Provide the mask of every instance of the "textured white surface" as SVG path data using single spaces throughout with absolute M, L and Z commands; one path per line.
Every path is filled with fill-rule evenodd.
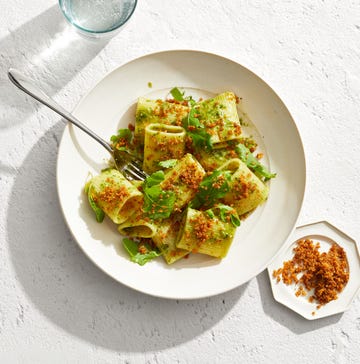
M 68 30 L 55 1 L 41 0 L 0 0 L 0 186 L 2 206 L 0 210 L 0 358 L 2 363 L 248 363 L 304 363 L 309 362 L 358 363 L 360 354 L 360 298 L 343 314 L 309 322 L 274 301 L 266 271 L 247 284 L 224 295 L 202 300 L 180 302 L 157 299 L 137 293 L 118 284 L 99 271 L 81 252 L 67 230 L 60 211 L 55 188 L 55 168 L 58 142 L 64 126 L 59 118 L 16 90 L 7 80 L 6 71 L 10 66 L 19 68 L 41 83 L 63 105 L 71 109 L 90 88 L 111 69 L 143 54 L 166 49 L 198 49 L 225 55 L 252 69 L 273 87 L 291 111 L 302 135 L 307 158 L 308 180 L 305 200 L 299 224 L 324 219 L 334 223 L 360 242 L 360 185 L 360 128 L 358 120 L 360 109 L 360 6 L 358 1 L 211 1 L 141 1 L 129 25 L 113 39 L 100 42 L 85 40 Z

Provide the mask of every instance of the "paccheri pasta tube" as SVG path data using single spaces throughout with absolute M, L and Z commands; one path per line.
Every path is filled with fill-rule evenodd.
M 166 191 L 173 191 L 176 197 L 174 208 L 174 212 L 180 211 L 193 199 L 197 191 L 199 184 L 205 175 L 205 171 L 198 161 L 190 154 L 188 153 L 170 170 L 165 175 L 165 180 L 159 184 Z
M 231 172 L 230 188 L 228 192 L 222 199 L 224 203 L 234 207 L 239 215 L 240 216 L 254 209 L 266 200 L 268 196 L 268 188 L 246 165 L 246 164 L 239 159 L 231 159 L 220 167 L 219 170 Z
M 142 202 L 142 193 L 135 187 L 116 169 L 108 169 L 103 171 L 98 175 L 92 178 L 87 185 L 87 192 L 90 198 L 114 223 L 119 224 L 126 220 L 138 209 Z
M 237 158 L 236 153 L 231 149 L 230 149 L 224 148 L 213 149 L 209 151 L 205 150 L 201 150 L 197 153 L 197 157 L 199 161 L 206 171 L 212 171 L 218 168 L 225 163 L 230 159 Z
M 211 142 L 215 145 L 222 142 L 239 138 L 241 131 L 241 127 L 237 111 L 236 100 L 236 96 L 231 92 L 225 92 L 218 95 L 213 98 L 205 100 L 196 105 L 196 116 L 205 129 L 211 136 Z
M 189 254 L 189 251 L 184 249 L 178 248 L 176 246 L 176 241 L 180 225 L 181 214 L 175 214 L 170 218 L 159 222 L 158 228 L 156 232 L 152 238 L 157 247 L 161 251 L 164 258 L 167 263 L 171 264 Z
M 124 222 L 118 226 L 118 229 L 121 234 L 126 236 L 138 238 L 152 238 L 157 230 L 157 223 L 145 215 L 141 208 L 138 211 L 133 214 Z
M 179 248 L 193 252 L 205 254 L 216 257 L 221 258 L 225 257 L 228 251 L 234 237 L 236 228 L 231 222 L 230 219 L 222 221 L 219 217 L 216 209 L 201 211 L 190 208 L 188 208 L 181 223 L 181 227 L 176 246 Z
M 161 100 L 153 100 L 141 97 L 138 100 L 136 112 L 136 116 L 134 137 L 140 145 L 144 145 L 145 129 L 148 125 L 156 123 L 166 125 L 181 125 L 184 117 L 186 117 L 189 111 L 189 107 L 185 105 Z
M 159 162 L 171 159 L 181 159 L 184 154 L 185 148 L 185 143 L 186 131 L 180 126 L 166 125 L 157 123 L 148 125 L 145 129 L 144 156 L 143 169 L 148 173 L 152 173 L 160 169 Z

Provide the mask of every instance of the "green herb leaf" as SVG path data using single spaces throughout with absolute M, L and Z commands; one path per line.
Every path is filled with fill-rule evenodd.
M 196 107 L 192 107 L 189 112 L 188 117 L 183 119 L 183 126 L 187 132 L 187 135 L 191 138 L 193 147 L 196 149 L 204 148 L 208 149 L 212 149 L 211 135 L 206 132 L 203 124 L 199 120 L 196 116 L 197 114 Z
M 211 209 L 206 210 L 206 212 L 210 218 L 214 218 L 215 216 L 219 217 L 221 221 L 228 223 L 230 222 L 236 227 L 240 226 L 240 220 L 236 211 L 234 208 L 224 204 L 217 204 Z
M 127 128 L 123 128 L 118 130 L 117 135 L 115 135 L 111 136 L 111 140 L 116 139 L 122 138 L 130 142 L 132 138 L 132 134 L 131 130 Z
M 266 181 L 272 178 L 274 178 L 276 177 L 276 173 L 271 173 L 267 170 L 265 166 L 260 163 L 257 164 L 252 167 L 252 168 L 255 174 L 258 176 L 264 177 L 265 182 Z
M 152 186 L 160 184 L 164 179 L 164 172 L 160 170 L 160 171 L 155 172 L 148 177 L 146 178 L 145 183 L 146 187 L 152 187 Z
M 157 171 L 148 177 L 145 181 L 143 186 L 144 198 L 144 210 L 150 218 L 155 219 L 161 219 L 168 218 L 172 213 L 176 197 L 173 191 L 166 191 L 161 188 L 160 184 L 164 179 L 164 171 Z
M 173 97 L 176 101 L 182 102 L 183 101 L 187 101 L 192 108 L 196 103 L 192 96 L 190 95 L 185 97 L 185 92 L 181 92 L 177 87 L 174 87 L 170 92 Z
M 205 177 L 202 181 L 199 186 L 199 192 L 195 196 L 193 200 L 190 204 L 191 207 L 195 209 L 202 207 L 212 207 L 216 203 L 218 199 L 223 198 L 230 189 L 228 181 L 230 181 L 231 175 L 230 171 L 223 171 L 215 170 L 212 174 Z
M 232 224 L 236 227 L 239 227 L 241 223 L 239 217 L 237 215 L 231 214 L 230 216 Z
M 206 128 L 204 126 L 199 120 L 196 116 L 196 109 L 194 108 L 192 108 L 189 113 L 188 120 L 188 125 L 187 125 L 190 130 L 190 127 L 196 130 L 197 129 L 202 129 Z
M 254 156 L 246 146 L 242 144 L 238 144 L 235 148 L 235 152 L 237 153 L 239 157 L 248 167 L 250 169 L 260 178 L 264 178 L 265 181 L 270 179 L 276 177 L 276 173 L 272 173 L 268 171 L 266 167 L 260 163 L 258 159 Z
M 131 142 L 133 137 L 133 134 L 131 130 L 127 128 L 123 128 L 118 130 L 117 135 L 113 135 L 109 138 L 113 146 L 117 149 L 121 151 L 128 151 Z
M 92 209 L 95 213 L 96 218 L 97 222 L 101 223 L 104 219 L 105 215 L 104 211 L 100 208 L 99 208 L 93 199 L 92 195 L 91 194 L 91 187 L 90 185 L 86 187 L 87 189 L 88 201 Z
M 211 219 L 213 219 L 215 216 L 214 212 L 210 209 L 208 210 L 206 210 L 206 212 Z
M 123 245 L 125 249 L 128 253 L 131 261 L 138 264 L 142 266 L 156 257 L 160 256 L 162 254 L 156 249 L 154 249 L 147 244 L 146 244 L 138 243 L 130 239 L 126 238 L 125 237 L 122 241 Z M 140 244 L 142 245 L 142 250 L 145 252 L 140 252 L 139 248 Z
M 200 131 L 196 133 L 192 132 L 188 132 L 188 134 L 192 141 L 192 143 L 195 148 L 195 149 L 199 149 L 203 147 L 211 149 L 212 147 L 211 136 L 207 133 L 204 131 Z
M 234 208 L 224 204 L 219 204 L 215 207 L 219 209 L 219 215 L 220 219 L 224 222 L 228 222 L 229 221 L 228 216 L 230 216 L 230 220 L 232 224 L 236 227 L 240 226 L 240 220 L 236 211 Z
M 175 100 L 180 102 L 183 101 L 184 101 L 184 93 L 183 93 L 176 87 L 174 87 L 174 88 L 170 90 L 171 95 L 172 95 Z
M 195 149 L 203 148 L 207 148 L 212 149 L 211 135 L 206 132 L 203 124 L 199 120 L 196 116 L 197 112 L 196 103 L 192 96 L 188 96 L 184 97 L 185 93 L 180 91 L 176 86 L 170 92 L 174 99 L 180 102 L 184 101 L 188 102 L 191 108 L 187 117 L 183 121 L 183 126 L 187 132 L 187 135 L 191 138 L 192 144 Z
M 175 167 L 175 164 L 176 166 L 178 160 L 176 159 L 168 159 L 170 160 L 161 161 L 157 164 L 161 167 L 166 168 L 171 168 Z

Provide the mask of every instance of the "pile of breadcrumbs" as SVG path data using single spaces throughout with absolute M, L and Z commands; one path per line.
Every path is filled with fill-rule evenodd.
M 349 279 L 349 270 L 347 258 L 344 249 L 334 242 L 328 252 L 319 253 L 320 243 L 314 244 L 311 239 L 304 239 L 298 241 L 294 249 L 294 257 L 289 261 L 283 262 L 283 267 L 273 271 L 273 277 L 279 282 L 281 281 L 288 285 L 295 283 L 299 286 L 296 292 L 296 296 L 306 296 L 313 289 L 313 293 L 309 298 L 310 302 L 316 302 L 318 308 L 333 300 L 337 299 L 339 294 L 346 285 Z

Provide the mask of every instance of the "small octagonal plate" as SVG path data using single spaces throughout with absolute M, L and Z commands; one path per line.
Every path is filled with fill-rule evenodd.
M 270 279 L 272 289 L 275 300 L 291 309 L 310 321 L 311 320 L 320 318 L 343 312 L 348 309 L 351 303 L 356 296 L 360 288 L 360 262 L 359 251 L 355 240 L 325 220 L 319 222 L 313 223 L 297 227 L 289 239 L 286 247 L 272 262 L 268 267 L 268 272 Z M 320 243 L 320 252 L 329 250 L 330 246 L 335 242 L 345 250 L 347 257 L 349 269 L 349 280 L 342 292 L 338 294 L 338 299 L 331 301 L 317 310 L 317 302 L 309 302 L 309 295 L 296 297 L 295 293 L 299 287 L 295 284 L 287 285 L 273 277 L 273 271 L 282 267 L 284 262 L 292 259 L 293 255 L 293 249 L 298 241 L 304 239 L 310 239 Z

